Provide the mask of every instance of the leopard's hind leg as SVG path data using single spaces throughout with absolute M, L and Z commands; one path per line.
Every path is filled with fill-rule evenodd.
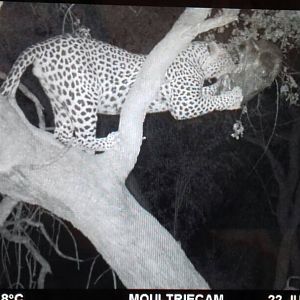
M 74 99 L 67 101 L 69 114 L 74 130 L 74 134 L 73 138 L 72 145 L 88 151 L 95 151 L 100 152 L 105 151 L 113 147 L 113 145 L 117 142 L 118 138 L 117 139 L 118 133 L 110 133 L 107 137 L 101 138 L 96 138 L 97 118 L 97 112 L 99 95 L 101 92 L 101 88 L 95 84 L 96 80 L 91 81 L 89 76 L 85 78 L 83 75 L 82 80 L 82 86 L 85 88 L 81 88 L 80 93 L 78 92 L 74 95 Z

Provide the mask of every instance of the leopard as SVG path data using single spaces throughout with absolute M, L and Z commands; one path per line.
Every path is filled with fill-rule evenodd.
M 4 96 L 15 96 L 22 75 L 28 67 L 32 65 L 32 72 L 38 79 L 45 93 L 50 100 L 54 116 L 54 137 L 66 146 L 78 147 L 87 151 L 102 152 L 112 148 L 118 139 L 118 132 L 112 132 L 106 137 L 96 138 L 96 129 L 98 114 L 119 115 L 130 89 L 148 55 L 136 54 L 105 42 L 94 39 L 87 29 L 82 29 L 75 32 L 52 37 L 29 47 L 20 54 L 13 65 L 6 79 L 0 87 L 0 93 Z M 166 71 L 164 78 L 157 96 L 149 105 L 146 113 L 155 113 L 169 111 L 176 120 L 182 120 L 194 118 L 216 110 L 220 111 L 238 109 L 243 97 L 241 89 L 237 86 L 229 90 L 219 93 L 220 80 L 214 82 L 210 79 L 220 78 L 231 71 L 236 67 L 231 57 L 221 45 L 214 42 L 193 41 L 190 45 L 179 54 Z

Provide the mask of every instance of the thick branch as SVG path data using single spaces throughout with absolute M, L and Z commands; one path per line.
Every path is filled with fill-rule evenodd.
M 119 128 L 120 136 L 120 142 L 119 147 L 107 152 L 103 156 L 116 159 L 120 155 L 119 160 L 127 163 L 117 164 L 118 173 L 124 181 L 135 165 L 142 141 L 143 124 L 147 108 L 152 100 L 156 97 L 165 74 L 168 67 L 182 50 L 184 50 L 193 39 L 199 34 L 214 28 L 222 26 L 232 22 L 237 19 L 238 10 L 228 10 L 221 16 L 205 20 L 211 9 L 195 8 L 187 8 L 170 31 L 161 42 L 157 44 L 148 56 L 134 84 L 127 97 L 127 99 L 121 111 Z

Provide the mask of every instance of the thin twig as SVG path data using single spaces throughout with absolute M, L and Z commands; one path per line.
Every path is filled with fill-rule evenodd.
M 117 289 L 117 281 L 115 272 L 112 270 L 110 271 L 112 271 L 113 281 L 113 285 L 114 289 Z
M 270 136 L 263 152 L 259 158 L 254 165 L 249 175 L 250 175 L 257 166 L 262 159 L 266 153 L 268 149 L 273 137 L 275 133 L 278 118 L 279 108 L 279 88 L 277 80 L 275 80 L 277 89 L 276 109 L 276 113 L 273 127 L 272 132 Z
M 111 270 L 110 266 L 108 269 L 101 273 L 99 277 L 98 276 L 94 282 L 94 285 L 97 284 L 97 283 L 107 272 Z
M 72 17 L 70 13 L 71 10 L 75 4 L 71 4 L 68 8 L 65 14 L 63 20 L 62 29 L 62 33 L 64 36 L 65 32 L 65 26 L 67 15 L 70 15 L 71 17 L 71 24 L 72 22 Z M 73 28 L 73 25 L 72 26 Z
M 92 265 L 91 265 L 89 273 L 87 282 L 86 287 L 88 289 L 90 285 L 90 282 L 91 278 L 95 263 L 96 263 L 96 261 L 100 255 L 98 254 L 93 260 Z
M 53 248 L 60 257 L 73 261 L 80 262 L 82 262 L 82 260 L 78 258 L 76 258 L 66 255 L 60 251 L 60 250 L 57 244 L 54 243 L 48 234 L 45 228 L 44 224 L 43 224 L 39 222 L 34 222 L 28 219 L 23 219 L 19 221 L 22 222 L 24 222 L 28 224 L 33 227 L 38 228 L 40 229 L 44 237 Z
M 41 268 L 38 279 L 38 288 L 43 288 L 44 286 L 45 278 L 48 273 L 50 274 L 52 273 L 51 268 L 48 262 L 47 261 L 32 244 L 30 239 L 27 238 L 23 236 L 13 235 L 6 229 L 2 228 L 1 233 L 3 237 L 17 244 L 21 244 L 29 250 L 34 258 L 40 263 L 41 267 Z

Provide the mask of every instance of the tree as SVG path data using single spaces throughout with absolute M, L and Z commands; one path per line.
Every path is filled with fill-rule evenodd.
M 180 246 L 162 226 L 147 212 L 140 207 L 125 186 L 125 181 L 136 162 L 142 142 L 143 123 L 147 106 L 154 96 L 160 85 L 166 69 L 179 52 L 198 34 L 231 22 L 236 18 L 234 14 L 225 13 L 218 17 L 206 19 L 211 9 L 187 9 L 181 16 L 167 35 L 150 53 L 129 95 L 120 117 L 119 132 L 119 141 L 115 148 L 100 155 L 92 156 L 72 148 L 66 148 L 53 139 L 51 135 L 31 126 L 14 100 L 1 98 L 0 105 L 0 126 L 1 152 L 0 191 L 7 196 L 2 201 L 2 222 L 10 212 L 16 200 L 40 206 L 69 221 L 86 235 L 128 288 L 208 288 L 206 281 L 195 269 L 186 256 Z M 49 270 L 45 267 L 38 287 L 42 287 L 44 277 Z
M 217 28 L 196 38 L 202 40 L 223 42 L 234 58 L 241 50 L 235 47 L 251 37 L 257 40 L 263 39 L 275 42 L 283 54 L 283 69 L 272 86 L 247 103 L 247 113 L 243 114 L 239 111 L 215 112 L 192 120 L 177 122 L 166 113 L 147 115 L 143 133 L 147 138 L 143 144 L 134 168 L 126 180 L 126 185 L 132 194 L 173 236 L 180 244 L 195 267 L 200 272 L 212 288 L 282 288 L 286 285 L 294 285 L 299 274 L 299 227 L 292 216 L 297 216 L 298 161 L 297 128 L 299 113 L 294 104 L 298 103 L 299 88 L 298 55 L 300 14 L 296 11 L 240 10 L 238 23 L 232 23 L 230 27 Z M 77 18 L 90 28 L 96 38 L 110 42 L 133 52 L 146 54 L 170 27 L 183 8 L 119 7 L 58 4 L 21 4 L 7 3 L 2 7 L 0 19 L 1 53 L 1 69 L 7 72 L 20 51 L 30 44 L 50 36 L 73 30 Z M 1 238 L 0 251 L 0 284 L 11 287 L 42 287 L 45 281 L 47 287 L 59 284 L 72 287 L 76 285 L 76 273 L 72 274 L 72 279 L 57 282 L 57 265 L 78 267 L 80 276 L 88 279 L 87 286 L 91 286 L 101 260 L 92 246 L 92 251 L 85 255 L 86 242 L 69 223 L 65 222 L 49 210 L 20 201 L 0 229 Z M 39 86 L 26 75 L 21 80 L 38 96 L 39 100 L 22 85 L 19 90 L 34 102 L 36 106 L 18 95 L 17 100 L 28 120 L 42 128 L 51 123 L 51 114 L 47 101 L 38 90 Z M 36 161 L 32 169 L 41 169 L 60 164 L 60 160 L 70 150 L 59 148 L 45 166 L 45 158 L 37 157 L 44 163 L 38 168 Z M 100 137 L 117 128 L 118 117 L 101 117 Z M 0 219 L 5 220 L 15 203 L 14 198 L 4 195 L 2 202 L 0 197 Z M 63 259 L 57 263 L 57 256 L 47 255 L 41 240 L 49 243 L 51 248 Z M 255 74 L 261 74 L 254 67 L 245 72 L 246 78 L 253 80 Z M 103 286 L 110 272 L 104 273 L 99 277 L 99 287 Z M 21 12 L 20 18 L 10 22 L 12 12 L 17 15 Z M 62 231 L 70 232 L 71 247 Z M 262 53 L 268 70 L 270 56 Z M 30 153 L 25 143 L 20 145 L 18 158 L 23 148 Z M 90 275 L 85 274 L 85 265 L 91 266 Z M 250 81 L 239 76 L 238 81 L 246 84 Z M 5 152 L 12 163 L 14 152 L 10 154 Z M 99 171 L 94 162 L 94 174 Z M 54 276 L 47 276 L 52 268 Z M 89 181 L 83 178 L 80 185 Z M 4 79 L 6 74 L 0 73 L 0 77 Z M 28 271 L 28 283 L 24 278 Z M 106 184 L 101 177 L 102 187 Z M 30 30 L 23 24 L 30 24 Z M 16 261 L 16 271 L 12 270 Z M 74 238 L 78 239 L 78 248 Z M 97 189 L 101 189 L 97 181 Z

